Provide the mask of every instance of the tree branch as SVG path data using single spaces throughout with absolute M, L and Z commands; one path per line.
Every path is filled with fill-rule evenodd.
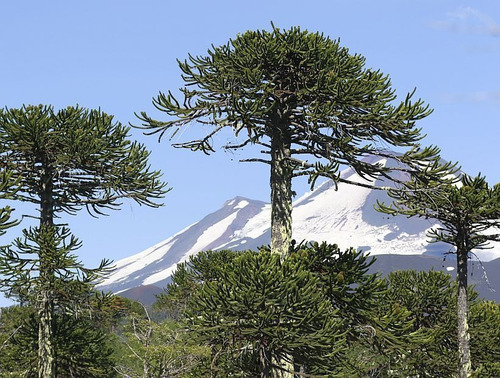
M 272 163 L 268 160 L 256 158 L 251 158 L 247 159 L 242 159 L 238 161 L 243 162 L 256 162 L 268 164 L 270 164 Z

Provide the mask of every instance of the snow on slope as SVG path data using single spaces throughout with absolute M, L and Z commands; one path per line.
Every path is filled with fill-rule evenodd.
M 399 216 L 395 217 L 379 213 L 373 209 L 377 200 L 389 203 L 390 199 L 385 192 L 340 183 L 336 189 L 332 181 L 328 181 L 294 201 L 293 208 L 293 236 L 295 240 L 324 241 L 337 244 L 343 249 L 350 247 L 360 248 L 371 255 L 384 254 L 395 254 L 402 255 L 421 254 L 440 255 L 450 250 L 450 246 L 443 243 L 427 244 L 426 231 L 437 224 L 429 220 Z M 140 253 L 118 261 L 114 273 L 100 286 L 100 290 L 110 290 L 116 293 L 141 285 L 151 285 L 164 286 L 180 261 L 186 261 L 190 256 L 203 250 L 228 248 L 238 250 L 253 249 L 270 243 L 270 205 L 263 202 L 237 197 L 228 201 L 218 210 L 162 242 Z M 500 245 L 494 249 L 478 252 L 478 256 L 484 261 L 500 257 Z M 340 174 L 342 178 L 358 182 L 363 180 L 349 167 Z M 377 179 L 376 186 L 391 185 L 381 180 Z M 383 164 L 389 164 L 385 161 L 378 160 Z
M 172 273 L 178 263 L 186 260 L 192 255 L 202 250 L 219 249 L 227 244 L 228 240 L 232 240 L 234 232 L 242 228 L 251 218 L 260 213 L 266 204 L 260 201 L 247 200 L 241 197 L 237 197 L 224 204 L 222 208 L 208 215 L 201 220 L 184 229 L 173 236 L 149 248 L 142 252 L 116 262 L 116 270 L 98 287 L 102 290 L 110 290 L 114 292 L 118 292 L 142 285 L 164 283 Z

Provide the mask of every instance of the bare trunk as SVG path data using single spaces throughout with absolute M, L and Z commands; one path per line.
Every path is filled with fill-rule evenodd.
M 468 319 L 468 309 L 467 286 L 467 260 L 468 255 L 467 250 L 457 250 L 457 270 L 458 292 L 457 298 L 458 342 L 459 364 L 458 370 L 459 378 L 468 378 L 471 374 L 471 364 L 469 340 Z
M 276 122 L 275 132 L 271 140 L 271 170 L 270 175 L 271 197 L 271 252 L 280 255 L 281 260 L 288 256 L 292 238 L 292 177 L 293 171 L 290 167 L 291 145 L 290 138 L 286 135 L 285 128 L 278 122 Z M 293 369 L 293 364 L 282 360 L 279 360 L 274 363 L 282 369 L 273 369 L 273 376 L 283 378 L 293 377 Z
M 39 295 L 38 309 L 39 321 L 38 350 L 38 378 L 54 378 L 56 373 L 55 352 L 53 342 L 53 323 L 54 303 L 52 286 L 54 281 L 54 272 L 50 265 L 50 256 L 53 251 L 44 250 L 45 246 L 39 251 L 40 267 L 40 276 L 42 284 Z M 40 222 L 40 228 L 39 232 L 43 233 L 47 232 L 50 227 L 53 227 L 53 212 L 54 208 L 52 175 L 49 172 L 42 176 L 41 189 Z
M 53 311 L 53 303 L 48 296 L 48 294 L 45 290 L 41 295 L 42 296 L 38 313 L 39 319 L 39 331 L 38 340 L 39 344 L 38 355 L 38 374 L 39 378 L 50 378 L 55 377 L 55 368 L 54 349 L 52 344 L 53 334 L 53 321 L 52 317 Z
M 292 192 L 291 187 L 292 175 L 292 171 L 289 167 L 290 147 L 290 142 L 283 132 L 277 131 L 273 137 L 271 143 L 271 170 L 270 175 L 271 197 L 271 252 L 279 254 L 283 258 L 288 255 L 292 237 Z

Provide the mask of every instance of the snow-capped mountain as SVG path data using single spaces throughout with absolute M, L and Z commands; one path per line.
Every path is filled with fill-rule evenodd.
M 293 237 L 298 241 L 325 241 L 338 244 L 342 248 L 355 247 L 371 254 L 419 255 L 423 254 L 439 256 L 450 250 L 450 246 L 443 243 L 427 244 L 426 231 L 437 224 L 430 220 L 400 216 L 395 217 L 379 213 L 374 208 L 377 200 L 389 203 L 390 199 L 384 191 L 340 183 L 337 188 L 330 180 L 304 195 L 293 202 Z M 253 249 L 270 243 L 270 204 L 241 197 L 236 197 L 224 203 L 221 208 L 167 239 L 137 254 L 116 262 L 116 270 L 98 288 L 118 293 L 142 285 L 164 286 L 174 271 L 178 263 L 185 261 L 192 255 L 204 250 L 231 249 L 239 250 Z M 500 256 L 500 245 L 497 248 L 476 252 L 482 261 L 488 261 Z M 340 174 L 342 178 L 356 182 L 365 182 L 349 167 Z M 390 185 L 382 180 L 377 180 L 376 186 Z M 383 164 L 388 164 L 385 160 L 376 159 Z

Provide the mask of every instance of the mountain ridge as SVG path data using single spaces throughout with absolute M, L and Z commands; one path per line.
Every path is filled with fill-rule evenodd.
M 335 184 L 331 181 L 325 181 L 316 188 L 297 198 L 293 203 L 293 238 L 298 241 L 302 240 L 334 243 L 343 249 L 354 247 L 374 255 L 388 254 L 401 255 L 428 255 L 441 257 L 450 250 L 450 246 L 443 243 L 427 243 L 426 231 L 438 225 L 436 221 L 417 218 L 408 218 L 402 215 L 392 216 L 377 212 L 374 208 L 376 202 L 392 202 L 385 191 L 341 183 Z M 232 249 L 237 250 L 254 249 L 270 243 L 270 204 L 264 202 L 237 196 L 224 203 L 222 207 L 161 242 L 139 253 L 116 262 L 116 270 L 97 288 L 119 293 L 132 288 L 144 285 L 164 286 L 178 263 L 185 261 L 192 255 L 204 250 Z M 493 249 L 477 253 L 480 259 L 487 261 L 500 257 L 500 245 Z M 341 178 L 357 182 L 367 182 L 356 174 L 352 167 L 341 171 Z M 370 183 L 379 186 L 387 186 L 392 184 L 381 178 L 376 178 Z M 372 161 L 391 165 L 384 159 L 377 159 Z
M 383 277 L 393 271 L 410 269 L 418 271 L 430 271 L 428 270 L 442 271 L 455 277 L 456 273 L 456 260 L 453 258 L 438 258 L 434 256 L 426 255 L 382 255 L 375 256 L 375 261 L 370 268 L 368 274 L 378 273 Z M 470 273 L 469 284 L 473 286 L 481 298 L 500 302 L 500 275 L 494 274 L 500 270 L 500 258 L 486 262 L 469 262 L 469 271 Z M 140 302 L 147 306 L 151 305 L 157 300 L 156 296 L 164 292 L 164 288 L 168 282 L 168 279 L 163 286 L 149 285 L 139 286 L 120 292 L 120 295 Z

